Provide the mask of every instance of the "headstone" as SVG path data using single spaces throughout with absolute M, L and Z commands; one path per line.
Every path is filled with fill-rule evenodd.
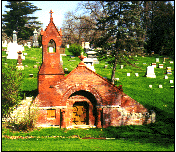
M 85 48 L 88 49 L 90 48 L 89 43 L 90 42 L 85 42 Z
M 147 68 L 147 72 L 146 77 L 152 78 L 156 78 L 156 76 L 154 72 L 154 67 L 152 66 L 148 66 Z
M 49 53 L 53 53 L 53 47 L 49 47 Z
M 167 67 L 167 74 L 172 74 L 171 67 Z
M 169 61 L 169 63 L 173 64 L 173 61 Z
M 137 73 L 135 73 L 135 76 L 138 77 L 140 75 Z
M 25 65 L 25 67 L 28 67 L 28 65 Z
M 170 83 L 173 83 L 173 80 L 170 80 Z
M 163 88 L 162 85 L 159 85 L 159 88 Z
M 163 64 L 159 64 L 159 68 L 163 68 Z
M 24 53 L 24 55 L 27 55 L 27 53 Z
M 33 68 L 37 68 L 37 65 L 34 65 Z
M 168 77 L 169 76 L 165 75 L 165 79 L 168 79 Z
M 29 74 L 29 77 L 33 77 L 33 74 Z
M 159 62 L 159 58 L 156 58 L 156 62 Z
M 123 66 L 125 65 L 120 65 L 120 69 L 123 69 Z
M 156 68 L 156 63 L 152 63 L 151 65 L 155 68 Z
M 69 70 L 66 68 L 65 67 L 64 72 L 67 72 Z
M 137 55 L 134 56 L 137 57 Z
M 17 43 L 17 33 L 14 29 L 13 34 L 13 43 Z
M 22 51 L 20 52 L 24 51 L 24 47 L 21 45 L 16 44 L 18 43 L 9 43 L 8 45 L 6 54 L 8 54 L 7 59 L 18 59 L 18 53 L 16 52 Z M 22 53 L 21 57 L 24 61 L 25 57 L 25 55 L 24 57 Z
M 127 76 L 130 76 L 130 73 L 127 73 Z
M 7 42 L 6 39 L 4 43 L 2 43 L 2 47 L 7 47 Z
M 84 58 L 83 61 L 87 67 L 88 68 L 95 72 L 94 66 L 93 63 L 93 59 L 89 58 Z
M 67 44 L 67 48 L 69 48 L 69 44 Z
M 108 66 L 109 65 L 105 65 L 104 68 L 106 69 Z
M 149 85 L 149 88 L 152 88 L 152 85 Z
M 15 66 L 19 69 L 17 70 L 24 70 L 24 66 L 22 64 L 22 51 L 19 51 L 18 54 L 17 66 Z
M 31 42 L 27 42 L 27 45 L 30 49 L 31 47 Z
M 119 81 L 119 78 L 114 78 L 115 81 Z
M 33 42 L 33 47 L 38 47 L 39 46 L 37 38 L 37 36 L 38 33 L 35 28 L 35 31 L 32 33 L 34 33 Z
M 86 51 L 87 57 L 88 58 L 97 58 L 96 54 L 98 53 L 94 51 L 88 51 L 87 53 Z

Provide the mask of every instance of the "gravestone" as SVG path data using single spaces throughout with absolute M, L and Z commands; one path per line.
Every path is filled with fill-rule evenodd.
M 138 77 L 140 75 L 137 73 L 135 73 L 135 76 Z
M 29 48 L 31 48 L 31 42 L 27 42 L 28 49 Z
M 127 76 L 130 76 L 130 73 L 127 73 Z
M 170 83 L 173 83 L 173 80 L 170 80 Z
M 159 62 L 159 58 L 156 58 L 156 62 Z
M 38 33 L 35 28 L 35 31 L 32 33 L 34 33 L 33 42 L 33 47 L 38 47 L 39 46 L 37 38 L 37 36 Z
M 83 61 L 87 67 L 88 68 L 95 72 L 94 66 L 93 63 L 94 62 L 93 59 L 89 58 L 84 58 Z
M 173 64 L 173 61 L 169 61 L 169 63 Z
M 120 65 L 120 69 L 123 69 L 123 66 L 125 65 Z
M 119 81 L 119 78 L 114 78 L 115 81 Z
M 169 76 L 165 75 L 165 79 L 168 79 L 168 77 Z
M 159 68 L 163 68 L 163 64 L 159 64 Z
M 148 66 L 147 68 L 147 72 L 146 77 L 152 78 L 156 78 L 156 76 L 154 72 L 154 67 L 152 66 Z
M 17 43 L 17 33 L 14 29 L 13 34 L 13 43 Z
M 172 74 L 171 67 L 167 67 L 167 74 Z
M 18 70 L 24 70 L 24 66 L 22 64 L 22 51 L 19 51 L 18 53 L 17 66 L 16 66 Z
M 18 43 L 9 43 L 8 45 L 6 54 L 8 54 L 7 59 L 18 59 L 18 53 L 16 52 L 20 51 L 22 51 L 20 52 L 24 51 L 24 47 L 21 45 L 16 44 Z M 25 55 L 24 57 L 22 53 L 21 57 L 24 61 L 25 57 Z
M 69 44 L 67 44 L 67 48 L 69 48 Z
M 24 55 L 27 55 L 27 53 L 24 53 Z
M 149 85 L 149 88 L 152 88 L 152 85 Z
M 6 39 L 4 43 L 2 43 L 2 47 L 7 47 L 7 42 Z
M 37 65 L 34 65 L 33 68 L 37 68 Z
M 104 68 L 106 69 L 108 66 L 109 65 L 105 65 Z
M 29 77 L 33 77 L 33 74 L 29 74 Z
M 163 88 L 163 86 L 161 85 L 159 85 L 159 88 Z
M 151 65 L 155 68 L 156 68 L 156 63 L 152 63 Z

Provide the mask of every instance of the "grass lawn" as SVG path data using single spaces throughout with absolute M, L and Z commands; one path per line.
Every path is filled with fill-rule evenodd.
M 17 136 L 33 136 L 38 137 L 33 139 L 18 139 L 14 140 L 10 139 L 2 138 L 2 150 L 4 151 L 8 150 L 12 151 L 19 150 L 23 151 L 32 150 L 36 151 L 40 150 L 44 151 L 67 150 L 77 151 L 86 150 L 95 150 L 102 151 L 100 150 L 133 151 L 143 151 L 141 150 L 150 151 L 174 151 L 174 127 L 175 122 L 174 107 L 174 88 L 170 88 L 176 84 L 174 83 L 169 83 L 170 80 L 174 80 L 175 70 L 174 64 L 168 63 L 173 59 L 167 59 L 163 69 L 159 69 L 158 65 L 162 63 L 164 56 L 153 55 L 148 57 L 140 57 L 142 56 L 134 57 L 130 62 L 140 64 L 134 64 L 138 67 L 129 66 L 124 63 L 123 62 L 124 68 L 120 70 L 120 63 L 117 67 L 115 77 L 120 79 L 114 84 L 117 86 L 122 85 L 123 91 L 128 95 L 143 105 L 150 110 L 154 110 L 156 113 L 156 122 L 152 124 L 140 126 L 125 126 L 97 129 L 81 130 L 83 129 L 73 130 L 68 130 L 56 128 L 48 128 L 26 132 L 16 132 L 9 129 L 2 129 L 2 135 Z M 38 68 L 33 68 L 34 65 L 42 66 L 42 49 L 38 48 L 31 48 L 25 47 L 24 53 L 28 54 L 23 61 L 23 66 L 28 65 L 22 72 L 23 77 L 23 83 L 21 86 L 21 92 L 29 93 L 26 96 L 36 95 L 37 85 L 37 78 Z M 94 65 L 96 72 L 100 75 L 109 79 L 111 78 L 112 66 L 107 64 L 106 61 L 100 61 L 100 64 L 96 64 Z M 76 68 L 80 61 L 78 57 L 71 59 L 70 56 L 63 56 L 63 69 L 67 67 L 69 72 Z M 80 138 L 87 137 L 93 137 L 97 138 L 101 137 L 116 138 L 115 140 L 83 139 L 41 138 L 37 138 L 44 136 L 59 136 L 70 137 L 74 135 L 79 135 Z M 147 66 L 151 65 L 151 63 L 155 63 L 158 57 L 160 62 L 156 64 L 155 72 L 156 78 L 146 78 L 145 75 Z M 2 57 L 2 64 L 7 63 L 7 64 L 16 66 L 17 60 L 10 60 Z M 172 75 L 168 75 L 168 79 L 164 79 L 166 72 L 166 67 L 171 67 L 172 71 Z M 66 50 L 66 55 L 72 55 L 71 53 Z M 29 78 L 29 74 L 34 74 L 33 78 Z M 139 73 L 139 77 L 135 77 L 135 73 Z M 104 64 L 108 65 L 107 69 L 104 68 Z M 7 56 L 3 51 L 2 56 Z M 164 87 L 160 89 L 159 86 L 160 84 Z M 127 77 L 127 73 L 130 73 L 130 77 Z M 152 88 L 148 87 L 152 84 Z
M 116 140 L 110 139 L 110 140 L 90 139 L 44 139 L 40 139 L 36 138 L 38 139 L 23 139 L 17 140 L 3 139 L 2 142 L 2 151 L 71 151 L 121 151 L 169 151 L 174 150 L 174 146 L 169 146 L 157 145 L 153 143 L 143 143 L 132 141 L 127 141 L 124 139 Z

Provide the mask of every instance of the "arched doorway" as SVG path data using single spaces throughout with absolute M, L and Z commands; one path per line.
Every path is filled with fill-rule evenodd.
M 96 126 L 97 124 L 97 109 L 96 107 L 97 103 L 96 99 L 93 94 L 87 91 L 83 90 L 80 90 L 75 92 L 70 95 L 67 101 L 69 105 L 70 108 L 72 108 L 72 111 L 70 111 L 71 122 L 70 122 L 69 126 L 72 125 L 85 125 Z

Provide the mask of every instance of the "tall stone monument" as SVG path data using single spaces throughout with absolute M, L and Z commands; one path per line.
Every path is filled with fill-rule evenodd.
M 33 47 L 38 47 L 37 35 L 38 33 L 35 28 L 35 31 L 32 33 L 34 33 L 33 42 Z
M 13 43 L 17 43 L 17 33 L 14 29 L 13 34 Z

